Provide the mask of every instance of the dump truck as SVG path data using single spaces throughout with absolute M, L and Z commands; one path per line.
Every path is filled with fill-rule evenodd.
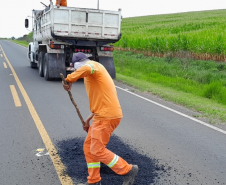
M 121 39 L 121 22 L 122 18 L 120 9 L 116 11 L 71 7 L 58 7 L 52 3 L 43 10 L 32 10 L 32 22 L 33 42 L 29 43 L 28 50 L 28 57 L 31 68 L 38 68 L 39 75 L 47 80 L 51 80 L 59 78 L 61 72 L 64 76 L 76 70 L 72 61 L 73 55 L 78 52 L 83 52 L 92 60 L 94 60 L 102 64 L 107 70 L 113 79 L 116 77 L 115 67 L 113 57 L 113 52 L 114 48 L 112 44 Z M 25 18 L 25 27 L 29 28 L 29 20 Z

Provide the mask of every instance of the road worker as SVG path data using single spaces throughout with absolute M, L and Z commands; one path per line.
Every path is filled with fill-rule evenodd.
M 56 0 L 56 5 L 58 9 L 60 6 L 65 6 L 66 8 L 67 4 L 67 0 Z M 53 0 L 50 0 L 50 4 L 52 1 Z
M 87 56 L 83 53 L 79 52 L 74 55 L 72 59 L 73 64 L 77 70 L 71 74 L 67 75 L 66 81 L 69 83 L 66 85 L 62 82 L 64 89 L 68 91 L 71 90 L 72 84 L 74 82 L 81 78 L 84 78 L 84 82 L 89 100 L 90 109 L 91 113 L 85 121 L 85 125 L 82 129 L 88 132 L 86 139 L 85 139 L 83 148 L 87 164 L 88 170 L 88 174 L 87 181 L 84 185 L 101 185 L 100 166 L 101 162 L 105 164 L 114 171 L 117 175 L 123 175 L 124 177 L 123 185 L 131 185 L 134 183 L 134 179 L 138 172 L 138 166 L 129 164 L 122 158 L 106 148 L 109 141 L 111 135 L 116 128 L 119 124 L 122 117 L 123 117 L 121 107 L 117 95 L 116 89 L 114 83 L 112 79 L 103 65 L 97 62 L 89 60 Z M 90 126 L 90 122 L 91 118 L 93 121 Z

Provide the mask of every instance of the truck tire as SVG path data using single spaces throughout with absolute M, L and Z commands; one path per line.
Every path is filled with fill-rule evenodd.
M 44 52 L 40 52 L 38 58 L 38 68 L 40 77 L 44 77 L 43 68 L 44 59 L 45 53 Z
M 49 66 L 48 53 L 45 54 L 44 63 L 44 77 L 46 81 L 49 81 L 50 80 L 49 73 Z
M 106 69 L 112 78 L 113 79 L 117 78 L 116 77 L 115 67 L 113 59 L 113 57 L 99 57 L 99 63 L 101 63 Z
M 37 68 L 37 63 L 33 62 L 30 62 L 30 67 L 33 68 Z
M 33 68 L 37 68 L 37 63 L 33 62 L 31 59 L 30 55 L 31 53 L 30 48 L 29 46 L 28 58 L 30 62 L 30 67 Z M 33 61 L 34 59 L 34 54 L 32 52 L 33 57 Z
M 46 53 L 44 59 L 44 76 L 45 80 L 50 81 L 50 80 L 59 79 L 61 78 L 60 75 L 61 72 L 65 77 L 66 75 L 65 58 L 65 54 L 58 54 L 58 56 L 54 53 Z

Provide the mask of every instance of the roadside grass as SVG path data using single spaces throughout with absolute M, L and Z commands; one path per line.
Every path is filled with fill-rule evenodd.
M 117 73 L 117 80 L 121 82 L 131 86 L 141 91 L 150 93 L 154 95 L 156 95 L 163 99 L 167 101 L 170 101 L 188 108 L 189 109 L 201 113 L 201 115 L 200 116 L 194 115 L 194 117 L 206 118 L 210 120 L 210 123 L 215 124 L 225 124 L 226 122 L 226 106 L 223 105 L 215 102 L 212 100 L 205 98 L 199 97 L 189 93 L 185 93 L 174 89 L 173 88 L 165 87 L 161 85 L 153 83 L 142 81 L 133 77 L 124 76 L 124 75 Z
M 212 61 L 195 61 L 191 59 L 181 59 L 171 58 L 170 61 L 166 58 L 146 57 L 141 54 L 135 54 L 131 52 L 114 51 L 114 58 L 117 74 L 117 79 L 142 91 L 146 91 L 158 96 L 166 100 L 171 101 L 202 113 L 202 116 L 208 118 L 213 123 L 226 122 L 226 77 L 226 63 L 216 63 Z
M 12 42 L 19 44 L 23 46 L 28 47 L 29 43 L 27 41 L 19 40 L 9 40 Z

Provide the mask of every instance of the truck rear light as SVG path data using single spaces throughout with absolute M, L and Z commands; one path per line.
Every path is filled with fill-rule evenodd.
M 114 48 L 112 47 L 100 47 L 100 50 L 103 51 L 114 51 Z
M 64 49 L 64 45 L 50 44 L 50 48 L 53 49 Z
M 78 48 L 76 48 L 75 47 L 74 52 L 79 52 L 90 53 L 91 51 L 91 49 L 86 49 L 80 48 L 82 49 Z
M 55 41 L 50 41 L 50 44 L 53 44 L 54 42 Z
M 50 47 L 52 49 L 54 49 L 55 45 L 54 47 L 54 44 L 51 44 Z

